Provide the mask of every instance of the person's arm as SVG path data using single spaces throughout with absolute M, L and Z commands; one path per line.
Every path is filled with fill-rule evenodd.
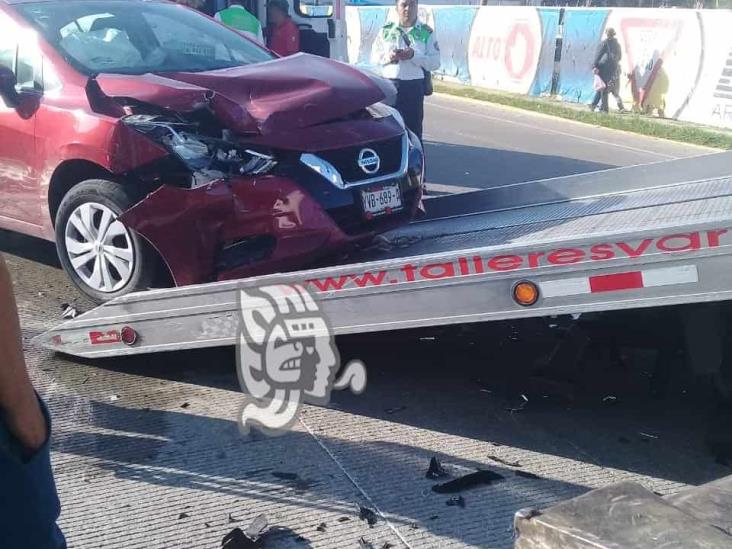
M 432 32 L 429 37 L 425 47 L 425 53 L 414 51 L 413 62 L 428 72 L 432 72 L 440 68 L 440 55 L 439 46 L 434 32 Z
M 602 41 L 602 42 L 594 61 L 593 68 L 597 69 L 599 68 L 600 62 L 604 54 L 606 53 L 608 45 L 607 46 L 607 41 Z
M 0 255 L 0 410 L 8 428 L 26 450 L 32 452 L 41 448 L 46 441 L 48 428 L 38 400 L 27 371 L 23 353 L 21 335 L 17 309 L 10 277 L 2 255 Z

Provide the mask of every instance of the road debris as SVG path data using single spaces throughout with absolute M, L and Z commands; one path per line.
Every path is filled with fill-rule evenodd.
M 540 511 L 533 508 L 523 508 L 516 512 L 516 517 L 522 519 L 530 519 L 541 515 Z
M 522 401 L 518 406 L 514 407 L 509 407 L 505 410 L 511 413 L 515 413 L 520 412 L 524 410 L 528 404 L 529 400 L 527 396 L 524 394 L 519 395 L 521 396 Z
M 109 397 L 110 402 L 115 402 L 119 400 L 119 395 L 114 394 Z
M 190 403 L 186 402 L 181 405 L 181 408 L 186 409 L 190 407 Z
M 535 474 L 525 471 L 514 471 L 515 475 L 518 477 L 530 479 L 535 480 L 542 480 L 542 477 L 539 476 Z
M 276 478 L 286 481 L 290 483 L 291 487 L 297 491 L 305 491 L 312 487 L 313 482 L 310 480 L 302 478 L 297 473 L 281 472 L 275 471 L 270 474 Z
M 319 532 L 326 532 L 327 528 L 327 524 L 323 522 L 318 525 L 316 529 Z
M 339 523 L 343 523 L 349 521 L 350 521 L 350 517 L 340 517 L 338 520 Z
M 433 480 L 449 477 L 450 473 L 445 469 L 437 458 L 433 456 L 430 461 L 429 467 L 426 473 L 426 478 Z
M 466 504 L 465 499 L 461 496 L 454 496 L 452 497 L 446 501 L 446 505 L 449 506 L 458 506 L 462 508 L 466 508 Z
M 603 398 L 603 402 L 610 403 L 614 403 L 617 401 L 617 397 L 612 395 L 608 395 Z
M 489 453 L 487 455 L 488 459 L 507 466 L 519 468 L 523 466 L 519 461 L 515 461 L 507 460 L 498 456 Z
M 239 527 L 235 528 L 224 537 L 222 541 L 222 549 L 252 549 L 264 547 L 264 535 L 268 525 L 265 514 L 261 514 L 254 519 L 244 533 Z M 230 522 L 235 521 L 230 512 L 229 517 Z
M 282 480 L 295 481 L 299 479 L 299 475 L 295 473 L 292 473 L 275 471 L 270 474 L 275 477 Z
M 72 306 L 67 303 L 61 304 L 62 314 L 62 318 L 66 320 L 75 319 L 79 314 L 78 310 Z
M 362 536 L 359 540 L 359 549 L 375 549 L 374 545 L 368 541 L 363 537 Z
M 470 489 L 482 485 L 488 485 L 496 481 L 504 479 L 503 475 L 487 470 L 480 470 L 454 480 L 445 483 L 432 486 L 432 490 L 437 493 L 455 493 Z
M 659 439 L 659 436 L 643 432 L 639 432 L 639 435 L 645 438 L 650 439 Z
M 186 519 L 184 518 L 189 518 L 189 515 L 187 513 L 183 512 L 179 514 L 178 519 L 179 520 Z
M 234 517 L 232 513 L 229 513 L 228 519 L 229 523 L 236 523 L 241 522 L 241 519 L 238 519 Z
M 378 521 L 378 517 L 375 511 L 366 507 L 359 506 L 359 518 L 367 522 L 370 527 L 373 527 Z
M 398 407 L 390 408 L 386 408 L 385 412 L 390 415 L 406 410 L 408 408 L 405 406 L 396 406 Z

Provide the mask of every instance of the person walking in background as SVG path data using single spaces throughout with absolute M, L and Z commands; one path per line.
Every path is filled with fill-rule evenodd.
M 397 89 L 397 97 L 396 108 L 404 119 L 406 125 L 421 141 L 423 132 L 424 100 L 427 84 L 431 84 L 431 73 L 440 67 L 440 51 L 434 31 L 427 25 L 418 20 L 418 7 L 417 0 L 397 0 L 398 23 L 387 23 L 381 30 L 374 44 L 371 57 L 371 64 L 380 67 L 382 76 L 391 80 Z
M 593 101 L 589 107 L 593 112 L 600 103 L 600 110 L 605 113 L 609 112 L 608 99 L 609 94 L 612 93 L 618 102 L 618 107 L 621 111 L 625 110 L 619 95 L 620 65 L 620 61 L 622 57 L 622 51 L 619 43 L 616 38 L 616 34 L 613 28 L 606 29 L 606 39 L 602 41 L 595 60 L 594 67 L 594 73 L 603 81 L 604 85 L 601 89 L 597 89 Z
M 292 55 L 300 51 L 300 36 L 298 27 L 289 15 L 289 5 L 287 0 L 271 0 L 268 4 L 268 48 L 282 57 Z
M 64 537 L 56 523 L 60 513 L 60 505 L 50 463 L 50 417 L 45 406 L 35 392 L 27 371 L 23 353 L 19 323 L 12 285 L 3 257 L 0 254 L 0 483 L 4 495 L 0 503 L 0 546 L 4 549 L 66 549 L 66 543 Z
M 253 15 L 245 8 L 243 0 L 229 0 L 227 8 L 216 13 L 215 19 L 247 36 L 256 41 L 260 44 L 264 45 L 264 40 L 261 25 L 257 18 Z

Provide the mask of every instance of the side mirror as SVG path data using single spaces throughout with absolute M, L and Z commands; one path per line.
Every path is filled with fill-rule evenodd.
M 19 99 L 19 95 L 17 92 L 15 87 L 17 83 L 16 77 L 13 71 L 6 66 L 0 65 L 0 95 L 8 106 L 13 107 L 17 105 Z

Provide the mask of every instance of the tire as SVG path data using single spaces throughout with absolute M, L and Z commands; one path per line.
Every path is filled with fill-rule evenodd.
M 108 180 L 95 179 L 85 181 L 72 188 L 62 200 L 56 218 L 55 228 L 57 251 L 62 266 L 77 288 L 96 303 L 102 303 L 132 292 L 149 289 L 158 269 L 157 256 L 149 244 L 138 234 L 115 219 L 138 201 L 131 190 L 122 185 Z M 101 230 L 105 234 L 99 239 Z

